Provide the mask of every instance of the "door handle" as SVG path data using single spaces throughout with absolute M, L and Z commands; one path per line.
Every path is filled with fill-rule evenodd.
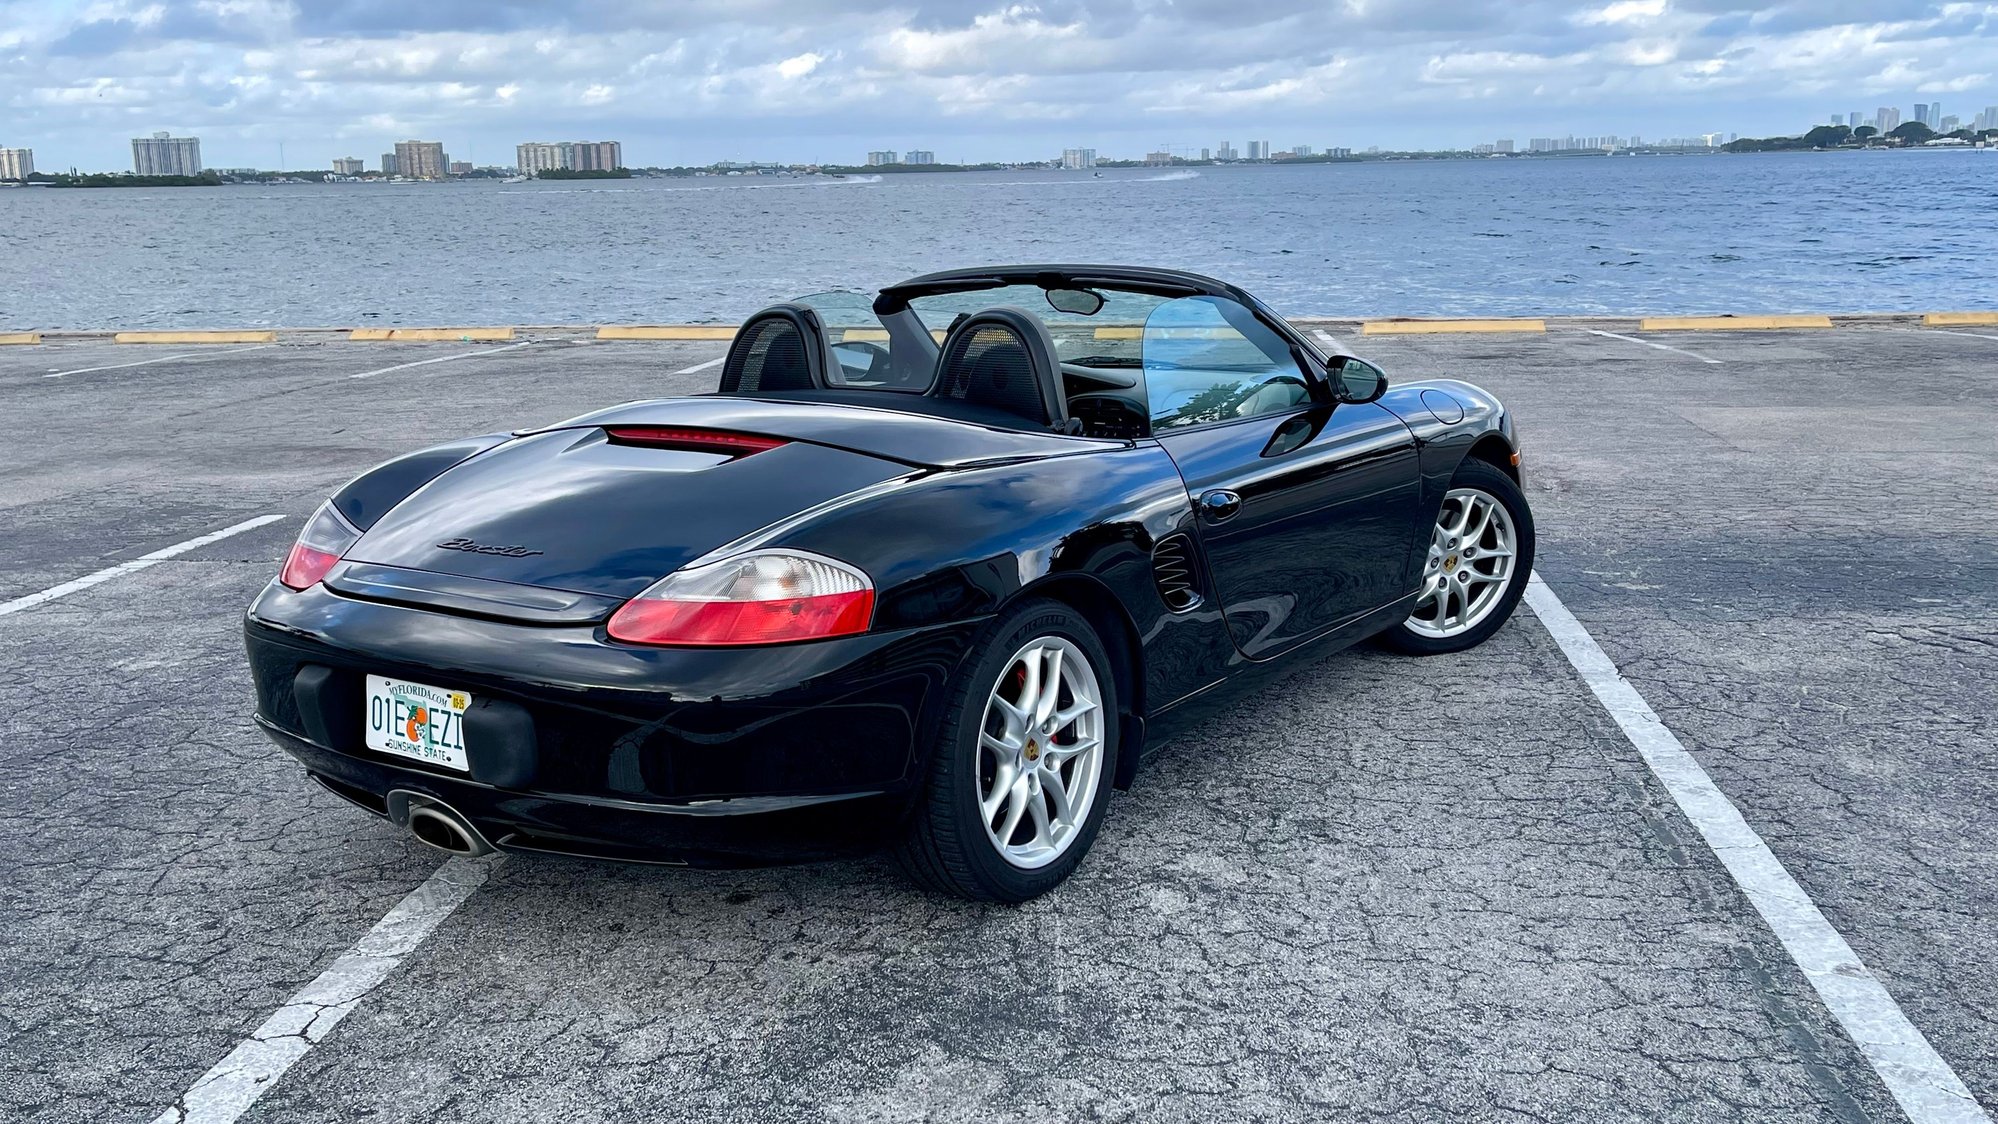
M 1239 513 L 1241 506 L 1241 497 L 1233 491 L 1222 489 L 1215 489 L 1204 493 L 1200 498 L 1200 506 L 1208 521 L 1212 523 L 1219 523 L 1227 521 Z

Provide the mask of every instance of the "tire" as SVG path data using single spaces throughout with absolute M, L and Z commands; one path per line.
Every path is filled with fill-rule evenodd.
M 1453 477 L 1424 561 L 1422 594 L 1408 619 L 1380 635 L 1381 643 L 1391 649 L 1411 655 L 1437 655 L 1464 651 L 1480 645 L 1506 624 L 1524 593 L 1533 565 L 1535 534 L 1531 511 L 1518 485 L 1500 469 L 1482 460 L 1466 459 Z M 1504 518 L 1494 513 L 1480 525 L 1474 518 L 1478 503 L 1495 504 Z M 1431 591 L 1439 580 L 1455 593 L 1446 593 L 1440 614 Z M 1501 561 L 1509 562 L 1502 580 L 1477 580 L 1486 570 L 1496 573 Z M 1503 542 L 1502 531 L 1511 537 L 1511 556 L 1502 560 L 1495 547 Z M 1464 529 L 1477 526 L 1476 536 L 1451 535 L 1454 526 Z M 1467 586 L 1473 599 L 1460 598 Z M 1497 586 L 1496 594 L 1484 594 L 1491 586 Z M 1450 607 L 1463 606 L 1453 617 Z
M 1061 602 L 1036 598 L 1010 609 L 981 630 L 953 683 L 910 829 L 898 848 L 898 859 L 916 882 L 936 891 L 976 901 L 1019 903 L 1048 892 L 1069 876 L 1093 843 L 1107 808 L 1118 755 L 1118 702 L 1112 666 L 1100 640 L 1084 617 Z M 1052 668 L 1060 668 L 1052 717 L 1031 725 L 1039 693 L 1028 699 L 1028 688 L 1048 682 Z M 995 742 L 1003 741 L 1014 772 L 1003 774 Z M 1003 791 L 996 813 L 988 819 L 980 809 Z M 1048 733 L 1046 724 L 1073 712 L 1082 714 Z M 1091 688 L 1097 697 L 1093 717 L 1081 711 Z M 1004 849 L 996 837 L 1010 817 L 1013 824 Z M 1070 810 L 1064 829 L 1056 787 Z M 1016 724 L 1023 702 L 1030 725 Z M 1096 751 L 1076 749 L 1094 739 Z M 1031 814 L 1037 802 L 1044 817 Z

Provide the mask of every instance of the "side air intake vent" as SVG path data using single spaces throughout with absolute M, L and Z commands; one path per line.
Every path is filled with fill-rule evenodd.
M 1161 540 L 1155 548 L 1153 557 L 1155 582 L 1165 604 L 1174 612 L 1186 612 L 1200 605 L 1203 599 L 1196 576 L 1192 555 L 1192 544 L 1184 534 L 1174 534 Z

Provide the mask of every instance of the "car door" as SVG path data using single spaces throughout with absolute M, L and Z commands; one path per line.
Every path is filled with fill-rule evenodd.
M 1396 600 L 1411 590 L 1412 520 L 1420 489 L 1415 436 L 1396 416 L 1373 402 L 1332 404 L 1312 397 L 1288 344 L 1268 328 L 1230 316 L 1204 326 L 1210 338 L 1196 345 L 1184 322 L 1165 332 L 1146 325 L 1145 371 L 1154 435 L 1173 459 L 1195 503 L 1198 531 L 1232 638 L 1244 657 L 1263 660 Z M 1182 321 L 1200 316 L 1190 309 L 1174 313 Z M 1185 301 L 1214 302 L 1225 298 L 1201 297 Z

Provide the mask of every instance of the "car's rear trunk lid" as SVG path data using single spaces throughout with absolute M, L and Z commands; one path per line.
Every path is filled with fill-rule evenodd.
M 348 562 L 397 568 L 401 585 L 421 584 L 412 574 L 424 572 L 624 599 L 703 555 L 778 521 L 856 491 L 917 472 L 905 463 L 802 440 L 763 441 L 755 451 L 675 446 L 614 437 L 608 429 L 594 425 L 545 431 L 515 439 L 445 471 L 381 517 L 346 554 Z M 467 610 L 494 613 L 488 603 Z

